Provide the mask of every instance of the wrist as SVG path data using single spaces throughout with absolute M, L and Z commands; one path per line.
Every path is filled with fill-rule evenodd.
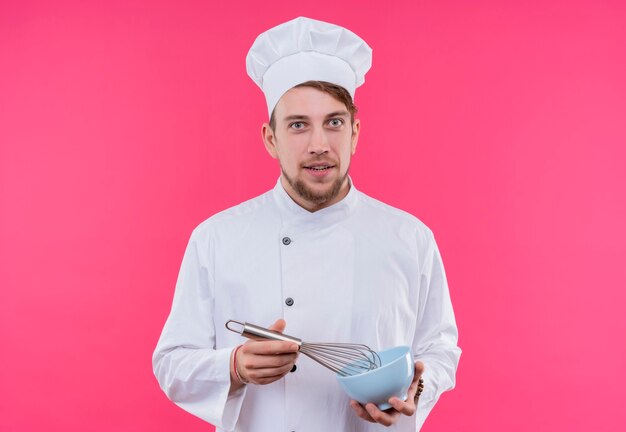
M 231 378 L 234 382 L 240 386 L 242 386 L 250 382 L 244 379 L 243 379 L 239 371 L 237 361 L 238 352 L 243 345 L 239 345 L 233 350 L 232 361 L 231 374 Z

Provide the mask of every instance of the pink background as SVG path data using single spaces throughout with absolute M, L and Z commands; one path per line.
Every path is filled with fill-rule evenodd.
M 244 57 L 257 33 L 300 14 L 343 24 L 365 38 L 374 50 L 374 66 L 357 95 L 363 131 L 351 173 L 358 189 L 418 216 L 435 231 L 446 264 L 463 349 L 456 390 L 444 396 L 425 425 L 424 431 L 613 431 L 626 429 L 623 392 L 625 383 L 626 193 L 626 9 L 624 1 L 385 1 L 365 10 L 362 1 L 321 1 L 296 7 L 293 1 L 243 2 L 85 1 L 4 1 L 0 7 L 0 431 L 205 431 L 213 429 L 175 406 L 162 394 L 151 372 L 151 354 L 170 308 L 177 271 L 191 230 L 208 216 L 272 188 L 280 172 L 260 141 L 260 126 L 267 116 L 261 93 L 245 74 Z

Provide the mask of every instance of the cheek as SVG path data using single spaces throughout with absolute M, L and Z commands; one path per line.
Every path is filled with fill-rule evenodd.
M 283 148 L 279 153 L 279 160 L 282 167 L 284 169 L 288 172 L 291 172 L 295 170 L 299 164 L 299 159 L 295 153 L 292 149 L 288 150 Z
M 340 153 L 339 153 L 341 158 L 344 163 L 349 161 L 353 153 L 352 144 L 349 140 L 348 142 L 344 142 L 340 148 Z

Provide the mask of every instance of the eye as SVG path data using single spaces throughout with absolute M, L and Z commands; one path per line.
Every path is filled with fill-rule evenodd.
M 329 120 L 328 124 L 332 127 L 336 128 L 341 126 L 344 122 L 342 119 L 338 118 L 334 118 L 334 119 Z
M 297 130 L 300 130 L 304 128 L 304 123 L 302 122 L 296 122 L 289 124 L 289 128 Z

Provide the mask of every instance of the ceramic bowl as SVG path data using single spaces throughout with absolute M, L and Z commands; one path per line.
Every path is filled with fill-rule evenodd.
M 382 362 L 380 367 L 364 373 L 345 377 L 337 375 L 337 379 L 349 397 L 364 405 L 371 402 L 377 405 L 379 409 L 384 410 L 392 407 L 387 401 L 394 395 L 402 400 L 406 399 L 408 389 L 413 379 L 414 371 L 414 364 L 409 346 L 398 346 L 378 353 Z

